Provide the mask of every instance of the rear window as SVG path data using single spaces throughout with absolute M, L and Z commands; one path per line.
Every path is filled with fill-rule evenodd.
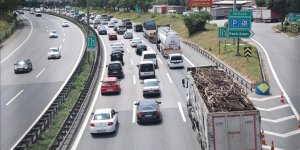
M 156 54 L 146 54 L 145 56 L 144 54 L 144 59 L 151 59 L 156 58 Z
M 119 63 L 115 63 L 113 64 L 109 64 L 109 68 L 117 68 L 121 67 Z
M 128 21 L 127 20 L 126 25 L 132 25 L 132 22 Z
M 173 56 L 172 55 L 171 60 L 182 60 L 182 57 L 180 56 Z
M 112 85 L 116 83 L 116 81 L 104 81 L 103 84 L 108 85 Z
M 106 120 L 110 119 L 110 114 L 108 113 L 103 113 L 101 114 L 95 114 L 93 120 Z
M 143 72 L 149 72 L 154 70 L 153 64 L 141 64 L 140 67 L 140 71 Z

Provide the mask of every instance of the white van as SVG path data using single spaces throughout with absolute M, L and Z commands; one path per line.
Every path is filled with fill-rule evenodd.
M 137 65 L 139 72 L 139 79 L 150 78 L 155 78 L 155 66 L 153 62 L 151 61 L 142 61 Z
M 168 57 L 167 63 L 170 69 L 173 68 L 184 68 L 183 58 L 181 54 L 177 53 L 173 54 L 169 54 L 169 59 Z
M 141 56 L 142 61 L 147 61 L 148 60 L 153 62 L 155 66 L 155 68 L 158 68 L 158 64 L 156 55 L 158 54 L 153 51 L 143 51 L 142 54 L 142 58 Z

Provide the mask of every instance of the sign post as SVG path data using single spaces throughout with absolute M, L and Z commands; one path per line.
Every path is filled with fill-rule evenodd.
M 288 16 L 288 21 L 291 22 L 300 22 L 300 13 L 289 13 Z
M 251 38 L 254 34 L 255 33 L 251 30 L 252 18 L 252 11 L 231 11 L 229 12 L 228 23 L 228 37 L 231 38 Z
M 90 51 L 94 51 L 96 47 L 95 41 L 96 43 L 96 37 L 93 35 L 89 35 L 87 38 L 87 50 Z

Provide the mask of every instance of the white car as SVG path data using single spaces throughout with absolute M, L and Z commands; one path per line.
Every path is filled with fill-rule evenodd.
M 173 68 L 184 68 L 183 58 L 181 54 L 177 53 L 173 54 L 169 54 L 169 56 L 167 62 L 168 65 L 170 69 Z
M 124 53 L 124 49 L 123 45 L 125 45 L 119 42 L 116 42 L 111 45 L 112 46 L 112 50 L 118 49 L 121 50 L 122 53 Z
M 59 49 L 60 48 L 55 47 L 54 48 L 50 48 L 48 52 L 48 59 L 57 59 L 61 58 L 61 53 Z
M 141 60 L 143 61 L 147 61 L 148 60 L 153 62 L 155 66 L 155 68 L 158 68 L 158 64 L 157 57 L 156 58 L 157 53 L 153 51 L 142 51 L 142 55 Z
M 159 82 L 157 79 L 146 79 L 141 82 L 143 85 L 143 95 L 144 97 L 150 95 L 155 95 L 160 96 L 161 94 L 161 92 L 159 84 L 160 80 Z
M 58 35 L 56 30 L 51 30 L 49 36 L 49 38 L 58 38 Z
M 139 38 L 133 38 L 133 39 L 129 41 L 131 41 L 130 45 L 133 47 L 135 47 L 139 44 L 142 44 L 142 40 Z
M 108 25 L 109 28 L 111 28 L 115 27 L 115 23 L 113 22 L 109 22 Z
M 116 129 L 118 122 L 118 112 L 117 112 L 111 108 L 106 108 L 104 109 L 97 109 L 94 113 L 90 122 L 90 132 L 92 135 L 95 134 L 100 133 L 98 134 L 105 133 L 111 133 L 116 131 Z
M 62 27 L 69 27 L 69 25 L 67 21 L 65 21 L 62 23 Z

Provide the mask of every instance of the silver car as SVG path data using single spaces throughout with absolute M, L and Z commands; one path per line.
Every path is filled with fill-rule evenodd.
M 159 84 L 160 81 L 156 80 L 158 79 L 146 79 L 140 83 L 144 84 L 143 85 L 143 95 L 144 97 L 148 96 L 157 95 L 155 96 L 160 96 L 161 94 L 161 92 Z
M 133 37 L 133 33 L 129 31 L 127 31 L 123 34 L 123 38 L 126 39 L 132 39 Z
M 62 23 L 62 27 L 69 27 L 69 25 L 67 21 L 65 21 Z
M 133 39 L 129 41 L 131 41 L 130 45 L 133 47 L 135 47 L 139 44 L 142 44 L 142 40 L 139 38 L 133 38 Z
M 50 48 L 48 52 L 48 59 L 57 59 L 61 58 L 61 53 L 59 49 L 60 48 L 55 47 L 54 48 Z
M 56 30 L 51 30 L 49 34 L 49 38 L 58 38 L 58 35 Z

